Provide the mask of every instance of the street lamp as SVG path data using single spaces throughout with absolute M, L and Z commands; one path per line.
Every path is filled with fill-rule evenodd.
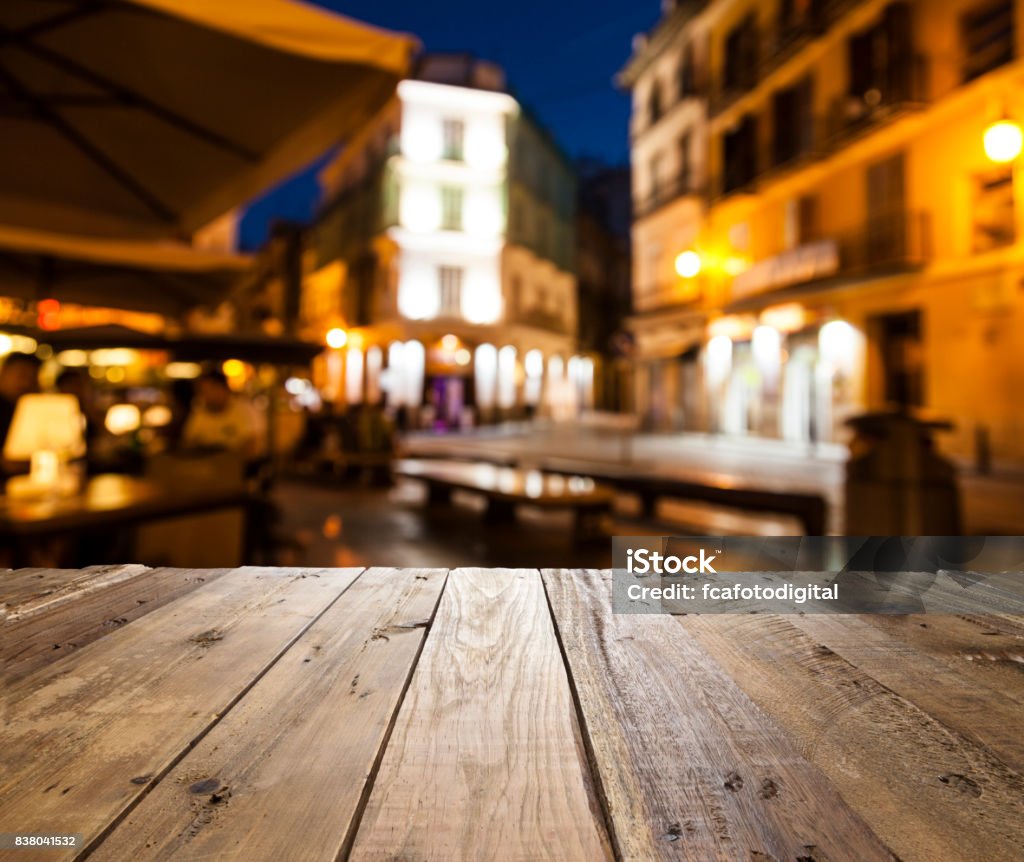
M 702 262 L 698 252 L 691 250 L 686 250 L 678 255 L 675 260 L 675 269 L 679 276 L 687 279 L 696 277 L 700 273 L 702 266 Z
M 1024 132 L 1019 124 L 1005 117 L 987 126 L 983 139 L 985 153 L 991 161 L 1002 164 L 1014 161 L 1021 153 L 1024 148 Z
M 326 342 L 329 347 L 336 350 L 344 347 L 348 342 L 348 335 L 344 329 L 338 328 L 331 328 L 326 335 Z

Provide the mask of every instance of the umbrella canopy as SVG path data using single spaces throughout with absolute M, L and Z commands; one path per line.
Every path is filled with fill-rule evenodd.
M 301 167 L 358 128 L 385 103 L 409 65 L 416 41 L 287 0 L 46 0 L 4 0 L 0 5 L 0 223 L 64 233 L 143 238 L 183 238 Z
M 36 340 L 48 344 L 56 350 L 76 349 L 87 350 L 109 348 L 130 348 L 140 350 L 170 350 L 169 342 L 163 335 L 151 333 L 116 324 L 109 324 L 48 331 L 39 331 L 32 333 Z
M 252 257 L 199 250 L 179 243 L 167 242 L 114 240 L 57 234 L 0 225 L 0 294 L 31 300 L 53 298 L 68 302 L 177 315 L 197 305 L 216 305 L 252 271 Z
M 238 359 L 255 364 L 306 365 L 324 349 L 323 345 L 294 338 L 253 333 L 183 334 L 176 336 L 149 333 L 119 325 L 100 325 L 49 331 L 30 331 L 33 337 L 57 350 L 72 349 L 128 348 L 166 351 L 178 360 L 202 362 Z
M 324 350 L 323 345 L 288 337 L 263 335 L 258 333 L 231 333 L 211 335 L 185 334 L 179 338 L 171 340 L 169 348 L 177 359 L 199 362 L 238 359 L 255 364 L 298 365 L 308 365 L 312 359 Z

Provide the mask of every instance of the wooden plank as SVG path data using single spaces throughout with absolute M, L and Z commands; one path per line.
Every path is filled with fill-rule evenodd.
M 943 860 L 1020 860 L 1024 842 L 1024 779 L 985 747 L 947 727 L 800 630 L 788 616 L 722 615 L 676 617 L 676 624 L 694 636 L 716 660 L 830 778 L 846 800 L 905 862 Z
M 928 654 L 956 669 L 969 668 L 974 678 L 1012 697 L 1020 697 L 1024 662 L 1024 627 L 1018 629 L 1014 621 L 997 615 L 869 615 L 864 618 L 870 625 L 908 644 L 914 649 Z
M 89 857 L 96 862 L 169 858 L 236 860 L 334 860 L 342 850 L 436 608 L 446 576 L 446 570 L 406 569 L 373 569 L 365 573 L 303 636 L 290 651 L 249 691 L 239 704 L 174 768 Z
M 6 831 L 82 833 L 93 842 L 195 744 L 359 574 L 359 569 L 307 571 L 243 568 L 229 573 L 9 687 L 6 720 L 0 739 L 5 768 L 0 775 L 0 821 Z M 47 859 L 66 858 L 55 852 L 47 851 Z
M 872 625 L 864 615 L 828 614 L 793 615 L 789 619 L 815 641 L 826 646 L 861 671 L 955 731 L 988 748 L 1008 765 L 1018 771 L 1024 770 L 1024 677 L 1018 673 L 1015 688 L 995 687 L 979 677 L 978 662 L 960 658 L 958 666 L 946 662 Z M 904 619 L 908 626 L 938 628 L 943 618 L 937 616 L 913 615 Z
M 537 570 L 461 569 L 450 574 L 448 584 L 390 740 L 352 848 L 352 860 L 584 860 L 588 862 L 609 858 L 610 852 L 574 716 L 572 698 Z
M 543 576 L 581 710 L 619 857 L 624 860 L 795 860 L 890 860 L 892 854 L 843 800 L 818 768 L 812 766 L 671 616 L 612 614 L 608 572 L 545 570 Z
M 143 566 L 117 566 L 87 570 L 88 577 L 75 577 L 62 584 L 50 584 L 12 604 L 6 619 L 0 622 L 0 658 L 7 681 L 11 682 L 74 651 L 219 576 L 228 570 L 149 569 Z
M 82 569 L 63 569 L 25 568 L 0 573 L 0 616 L 15 615 L 23 613 L 37 602 L 49 597 L 57 598 L 63 595 L 74 594 L 96 581 L 104 582 L 116 580 L 119 576 L 130 577 L 145 570 L 145 566 L 132 564 L 95 566 Z

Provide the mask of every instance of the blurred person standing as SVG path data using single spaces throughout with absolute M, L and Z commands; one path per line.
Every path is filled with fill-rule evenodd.
M 204 372 L 196 381 L 195 397 L 183 430 L 182 445 L 187 448 L 205 448 L 235 451 L 248 461 L 257 458 L 262 454 L 262 442 L 259 432 L 259 423 L 251 406 L 233 394 L 223 373 L 216 370 Z
M 38 379 L 41 362 L 34 354 L 16 352 L 8 355 L 0 370 L 0 458 L 4 447 L 14 415 L 16 405 L 21 396 L 38 391 Z

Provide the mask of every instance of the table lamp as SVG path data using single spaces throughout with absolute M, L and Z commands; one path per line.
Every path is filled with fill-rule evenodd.
M 73 494 L 78 488 L 78 477 L 66 466 L 69 459 L 84 455 L 85 449 L 83 428 L 84 420 L 76 397 L 68 394 L 28 394 L 18 400 L 3 452 L 4 459 L 31 462 L 28 476 L 15 476 L 7 481 L 6 494 L 12 498 L 33 499 Z

